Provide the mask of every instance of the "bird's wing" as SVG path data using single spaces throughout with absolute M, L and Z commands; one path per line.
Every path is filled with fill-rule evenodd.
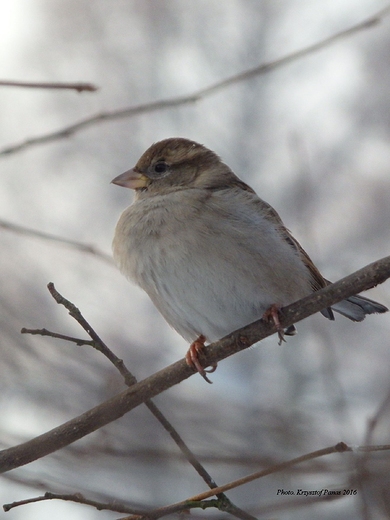
M 328 285 L 330 282 L 325 280 L 308 255 L 295 238 L 291 234 L 289 230 L 285 227 L 283 222 L 279 215 L 273 207 L 263 200 L 259 198 L 254 190 L 231 172 L 226 185 L 219 183 L 210 189 L 220 190 L 228 188 L 242 190 L 251 194 L 250 197 L 252 203 L 257 206 L 256 210 L 265 218 L 270 221 L 283 239 L 293 248 L 309 271 L 310 273 L 310 283 L 313 291 L 318 290 Z
M 259 198 L 257 203 L 261 205 L 262 213 L 268 220 L 272 222 L 282 237 L 297 253 L 311 274 L 310 281 L 313 291 L 318 290 L 326 286 L 330 283 L 324 278 L 314 264 L 309 256 L 298 242 L 284 225 L 282 220 L 277 212 L 267 203 Z

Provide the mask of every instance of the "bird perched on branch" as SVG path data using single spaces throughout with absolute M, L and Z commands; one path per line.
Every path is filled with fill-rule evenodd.
M 182 138 L 170 138 L 154 144 L 142 155 L 135 167 L 113 179 L 114 184 L 136 190 L 135 200 L 122 214 L 117 224 L 113 244 L 114 259 L 124 275 L 144 289 L 168 323 L 191 344 L 186 357 L 187 363 L 209 381 L 199 359 L 205 341 L 212 342 L 262 317 L 273 320 L 281 341 L 285 333 L 291 335 L 296 331 L 294 325 L 283 331 L 279 321 L 278 309 L 330 284 L 320 273 L 307 254 L 286 228 L 277 212 L 231 171 L 215 153 L 198 143 Z M 366 314 L 381 313 L 389 310 L 384 306 L 358 294 L 322 311 L 324 316 L 333 321 L 335 311 L 354 321 L 362 321 Z

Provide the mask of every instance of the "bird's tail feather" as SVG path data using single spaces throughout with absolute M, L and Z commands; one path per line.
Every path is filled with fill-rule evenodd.
M 389 309 L 383 305 L 377 302 L 362 296 L 356 295 L 357 296 L 352 296 L 332 306 L 331 309 L 340 314 L 352 320 L 358 322 L 363 320 L 367 314 L 383 313 L 387 312 Z

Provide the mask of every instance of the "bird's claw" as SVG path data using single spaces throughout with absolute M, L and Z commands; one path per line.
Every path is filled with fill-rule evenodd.
M 185 358 L 188 365 L 195 370 L 210 384 L 213 382 L 207 377 L 207 373 L 211 373 L 215 371 L 217 367 L 217 364 L 213 365 L 207 369 L 203 368 L 199 360 L 199 355 L 202 355 L 203 350 L 205 346 L 204 344 L 206 340 L 205 336 L 201 335 L 190 345 Z
M 283 341 L 284 342 L 286 341 L 284 335 L 285 337 L 285 332 L 282 326 L 281 327 L 279 316 L 280 306 L 276 304 L 272 304 L 264 313 L 262 318 L 266 321 L 271 322 L 275 325 L 279 339 L 279 340 L 278 344 L 281 345 Z

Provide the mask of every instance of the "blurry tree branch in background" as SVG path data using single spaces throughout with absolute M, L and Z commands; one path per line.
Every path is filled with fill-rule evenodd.
M 75 90 L 80 93 L 85 91 L 90 92 L 94 92 L 98 90 L 98 87 L 92 84 L 88 83 L 83 83 L 51 82 L 26 82 L 20 81 L 0 80 L 0 87 L 21 87 L 25 88 L 46 89 L 53 89 L 62 90 L 66 89 L 71 90 Z
M 71 494 L 46 493 L 42 496 L 32 498 L 14 502 L 3 506 L 4 511 L 9 511 L 14 508 L 22 505 L 49 500 L 56 499 L 89 505 L 99 510 L 107 510 L 134 515 L 121 519 L 126 520 L 156 519 L 171 514 L 199 508 L 204 510 L 211 507 L 232 513 L 230 507 L 226 507 L 224 492 L 238 487 L 263 477 L 289 469 L 299 464 L 335 453 L 354 452 L 373 453 L 371 452 L 390 450 L 390 445 L 376 446 L 365 446 L 351 447 L 342 442 L 335 445 L 308 453 L 299 457 L 274 465 L 264 470 L 259 471 L 224 485 L 189 498 L 183 501 L 150 511 L 136 509 L 117 503 L 102 503 L 87 499 L 81 493 Z M 315 496 L 315 503 L 321 500 L 326 501 L 335 498 L 341 498 L 343 495 L 333 495 L 325 493 L 319 497 Z M 307 505 L 300 500 L 299 502 L 283 504 L 281 509 L 288 509 L 292 507 Z M 280 505 L 271 505 L 269 511 L 279 510 Z M 205 500 L 217 494 L 219 500 Z M 253 518 L 250 514 L 245 517 Z
M 194 374 L 192 370 L 183 359 L 133 385 L 128 389 L 64 424 L 27 442 L 0 452 L 0 472 L 5 472 L 27 464 L 66 446 L 119 418 L 136 407 Z M 285 328 L 346 298 L 382 283 L 390 277 L 390 257 L 385 257 L 326 287 L 282 309 L 280 320 L 281 326 Z M 274 324 L 261 319 L 232 333 L 207 347 L 204 352 L 203 366 L 209 366 L 238 352 L 245 349 L 276 332 Z M 89 324 L 85 323 L 83 326 L 94 342 L 96 332 L 88 330 Z
M 33 146 L 50 142 L 68 137 L 81 130 L 96 124 L 117 119 L 133 117 L 137 115 L 194 103 L 211 95 L 221 90 L 241 82 L 272 71 L 323 49 L 343 39 L 351 36 L 363 30 L 376 26 L 390 11 L 390 4 L 377 13 L 369 17 L 363 21 L 303 49 L 293 52 L 273 61 L 261 64 L 255 67 L 222 80 L 188 95 L 165 100 L 161 100 L 112 111 L 99 113 L 51 133 L 27 139 L 23 142 L 0 149 L 0 155 L 9 155 Z
M 369 501 L 364 490 L 364 482 L 370 473 L 370 461 L 371 453 L 367 451 L 357 460 L 356 469 L 357 469 L 356 476 L 356 480 L 359 486 L 363 491 L 361 498 L 363 518 L 370 518 L 370 514 Z M 371 443 L 373 440 L 374 429 L 378 426 L 380 420 L 384 418 L 387 413 L 388 415 L 390 408 L 390 390 L 387 394 L 375 413 L 368 421 L 364 443 Z
M 0 228 L 22 235 L 37 238 L 56 243 L 62 244 L 85 253 L 91 254 L 104 261 L 114 266 L 113 260 L 111 255 L 105 253 L 98 248 L 94 246 L 48 233 L 15 224 L 0 218 Z

